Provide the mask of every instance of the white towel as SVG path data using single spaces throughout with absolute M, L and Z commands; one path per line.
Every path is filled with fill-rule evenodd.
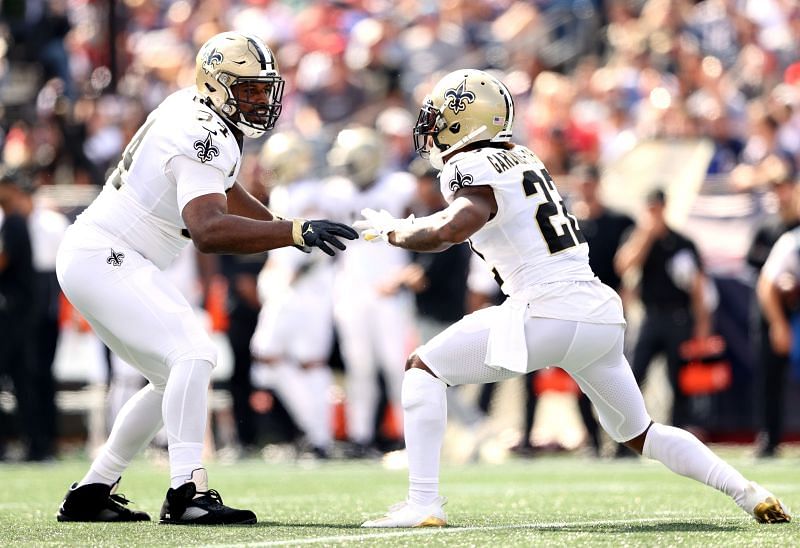
M 528 300 L 522 300 L 509 298 L 497 308 L 490 331 L 485 365 L 497 369 L 501 368 L 520 373 L 527 373 L 527 346 L 525 336 L 525 323 L 528 307 Z

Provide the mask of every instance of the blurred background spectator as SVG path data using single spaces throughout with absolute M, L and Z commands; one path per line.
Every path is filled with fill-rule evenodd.
M 671 203 L 664 214 L 672 227 L 693 235 L 707 275 L 714 278 L 721 299 L 713 321 L 726 340 L 735 378 L 731 388 L 709 400 L 715 411 L 704 415 L 706 431 L 726 439 L 751 441 L 755 423 L 751 379 L 763 367 L 752 355 L 750 318 L 756 277 L 745 258 L 761 220 L 783 208 L 773 189 L 777 176 L 794 181 L 800 161 L 800 10 L 794 1 L 771 0 L 574 0 L 529 2 L 517 0 L 384 1 L 378 0 L 305 1 L 249 0 L 32 0 L 2 2 L 0 24 L 0 162 L 3 168 L 23 169 L 36 174 L 34 202 L 48 203 L 71 219 L 92 199 L 144 116 L 170 92 L 193 83 L 194 56 L 199 45 L 216 32 L 233 29 L 255 32 L 274 49 L 287 84 L 278 130 L 294 130 L 313 144 L 316 159 L 324 158 L 342 129 L 355 124 L 376 130 L 382 171 L 405 171 L 414 157 L 409 132 L 426 89 L 445 72 L 462 66 L 489 70 L 505 80 L 516 101 L 515 141 L 530 146 L 543 160 L 566 196 L 585 165 L 597 167 L 599 199 L 608 207 L 637 218 L 647 194 L 659 183 L 667 184 Z M 242 444 L 255 443 L 256 433 L 250 407 L 249 342 L 259 308 L 254 279 L 265 257 L 258 257 L 249 266 L 222 262 L 229 289 L 229 343 L 235 364 L 231 387 Z M 267 175 L 254 161 L 262 143 L 246 142 L 243 180 L 267 200 Z M 787 398 L 786 435 L 798 440 L 800 432 L 794 397 Z M 596 244 L 591 257 L 612 253 L 610 241 Z M 592 216 L 577 213 L 590 228 Z M 400 196 L 392 206 L 406 208 Z M 329 175 L 320 160 L 320 176 Z M 797 385 L 785 388 L 797 396 Z
M 797 347 L 797 338 L 800 334 L 798 287 L 800 276 L 800 246 L 798 242 L 797 220 L 800 203 L 797 199 L 796 188 L 792 181 L 780 180 L 774 191 L 784 206 L 782 215 L 772 220 L 772 224 L 762 228 L 751 250 L 751 255 L 761 266 L 757 289 L 761 322 L 759 337 L 761 354 L 757 400 L 760 412 L 758 425 L 762 428 L 755 454 L 760 457 L 770 457 L 775 456 L 784 431 L 785 418 L 786 384 L 790 378 L 797 379 L 797 367 L 800 362 L 800 352 Z M 759 261 L 759 244 L 768 239 L 772 240 L 769 254 L 763 261 Z M 791 369 L 794 373 L 792 377 L 788 374 Z
M 16 434 L 26 441 L 25 460 L 41 460 L 47 456 L 49 448 L 48 426 L 38 413 L 36 388 L 33 383 L 37 380 L 34 349 L 36 313 L 32 304 L 36 302 L 36 289 L 31 241 L 28 224 L 24 186 L 31 184 L 23 174 L 5 172 L 0 175 L 0 207 L 3 217 L 0 227 L 0 328 L 3 334 L 0 345 L 0 379 L 7 377 L 11 381 L 17 404 L 17 421 L 2 420 L 5 435 Z M 16 428 L 8 429 L 14 423 Z
M 654 358 L 661 353 L 666 356 L 669 383 L 674 393 L 670 423 L 686 427 L 693 424 L 687 396 L 680 390 L 678 381 L 682 361 L 679 351 L 681 344 L 693 338 L 702 339 L 711 335 L 711 320 L 704 268 L 693 242 L 667 225 L 665 213 L 666 197 L 663 190 L 656 189 L 647 196 L 647 209 L 616 254 L 614 263 L 619 276 L 626 276 L 638 271 L 641 298 L 644 309 L 644 315 L 633 352 L 632 368 L 637 381 L 641 384 Z
M 756 302 L 753 308 L 753 330 L 756 355 L 756 392 L 755 397 L 757 426 L 760 430 L 755 455 L 762 457 L 770 457 L 775 455 L 783 433 L 786 372 L 788 364 L 788 356 L 776 353 L 770 340 L 769 325 L 760 305 Z M 747 253 L 747 262 L 758 276 L 775 243 L 782 234 L 796 227 L 800 222 L 797 211 L 795 182 L 787 169 L 780 169 L 770 183 L 770 195 L 776 203 L 776 212 L 768 216 L 759 224 Z M 790 308 L 794 303 L 784 300 L 782 304 L 784 314 L 788 317 L 791 312 Z

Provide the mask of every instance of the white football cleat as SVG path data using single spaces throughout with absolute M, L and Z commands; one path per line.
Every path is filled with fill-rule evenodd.
M 447 519 L 443 507 L 447 503 L 447 498 L 439 496 L 432 503 L 426 506 L 421 506 L 413 504 L 408 501 L 404 501 L 391 506 L 385 515 L 380 518 L 364 522 L 360 527 L 369 528 L 443 527 L 447 525 Z
M 783 523 L 792 521 L 788 511 L 775 496 L 755 482 L 750 482 L 745 490 L 745 495 L 743 501 L 740 506 L 755 519 L 761 523 Z

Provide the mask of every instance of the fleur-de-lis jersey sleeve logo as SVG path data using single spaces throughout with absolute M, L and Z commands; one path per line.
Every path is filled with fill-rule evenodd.
M 220 152 L 218 147 L 213 144 L 211 131 L 209 131 L 206 136 L 205 140 L 196 140 L 193 145 L 195 150 L 196 150 L 198 159 L 203 163 L 210 161 L 215 157 L 219 156 Z
M 462 174 L 456 164 L 455 169 L 454 178 L 448 182 L 450 190 L 454 192 L 463 187 L 469 185 L 473 184 L 473 176 L 469 174 Z
M 471 91 L 466 90 L 466 78 L 457 88 L 446 90 L 444 96 L 448 101 L 446 107 L 452 110 L 456 114 L 467 109 L 467 104 L 475 102 L 475 94 Z

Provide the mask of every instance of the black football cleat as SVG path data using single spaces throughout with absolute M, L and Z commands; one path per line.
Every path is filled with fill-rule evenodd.
M 80 486 L 75 482 L 67 492 L 57 514 L 57 521 L 62 522 L 127 522 L 150 521 L 150 517 L 147 513 L 126 508 L 130 501 L 120 494 L 114 493 L 119 481 L 111 486 L 97 483 Z
M 191 480 L 177 488 L 168 490 L 160 515 L 160 524 L 197 525 L 235 525 L 254 524 L 258 521 L 253 511 L 236 509 L 224 505 L 221 497 L 217 491 L 207 487 L 208 482 L 206 472 L 203 468 L 193 471 Z

